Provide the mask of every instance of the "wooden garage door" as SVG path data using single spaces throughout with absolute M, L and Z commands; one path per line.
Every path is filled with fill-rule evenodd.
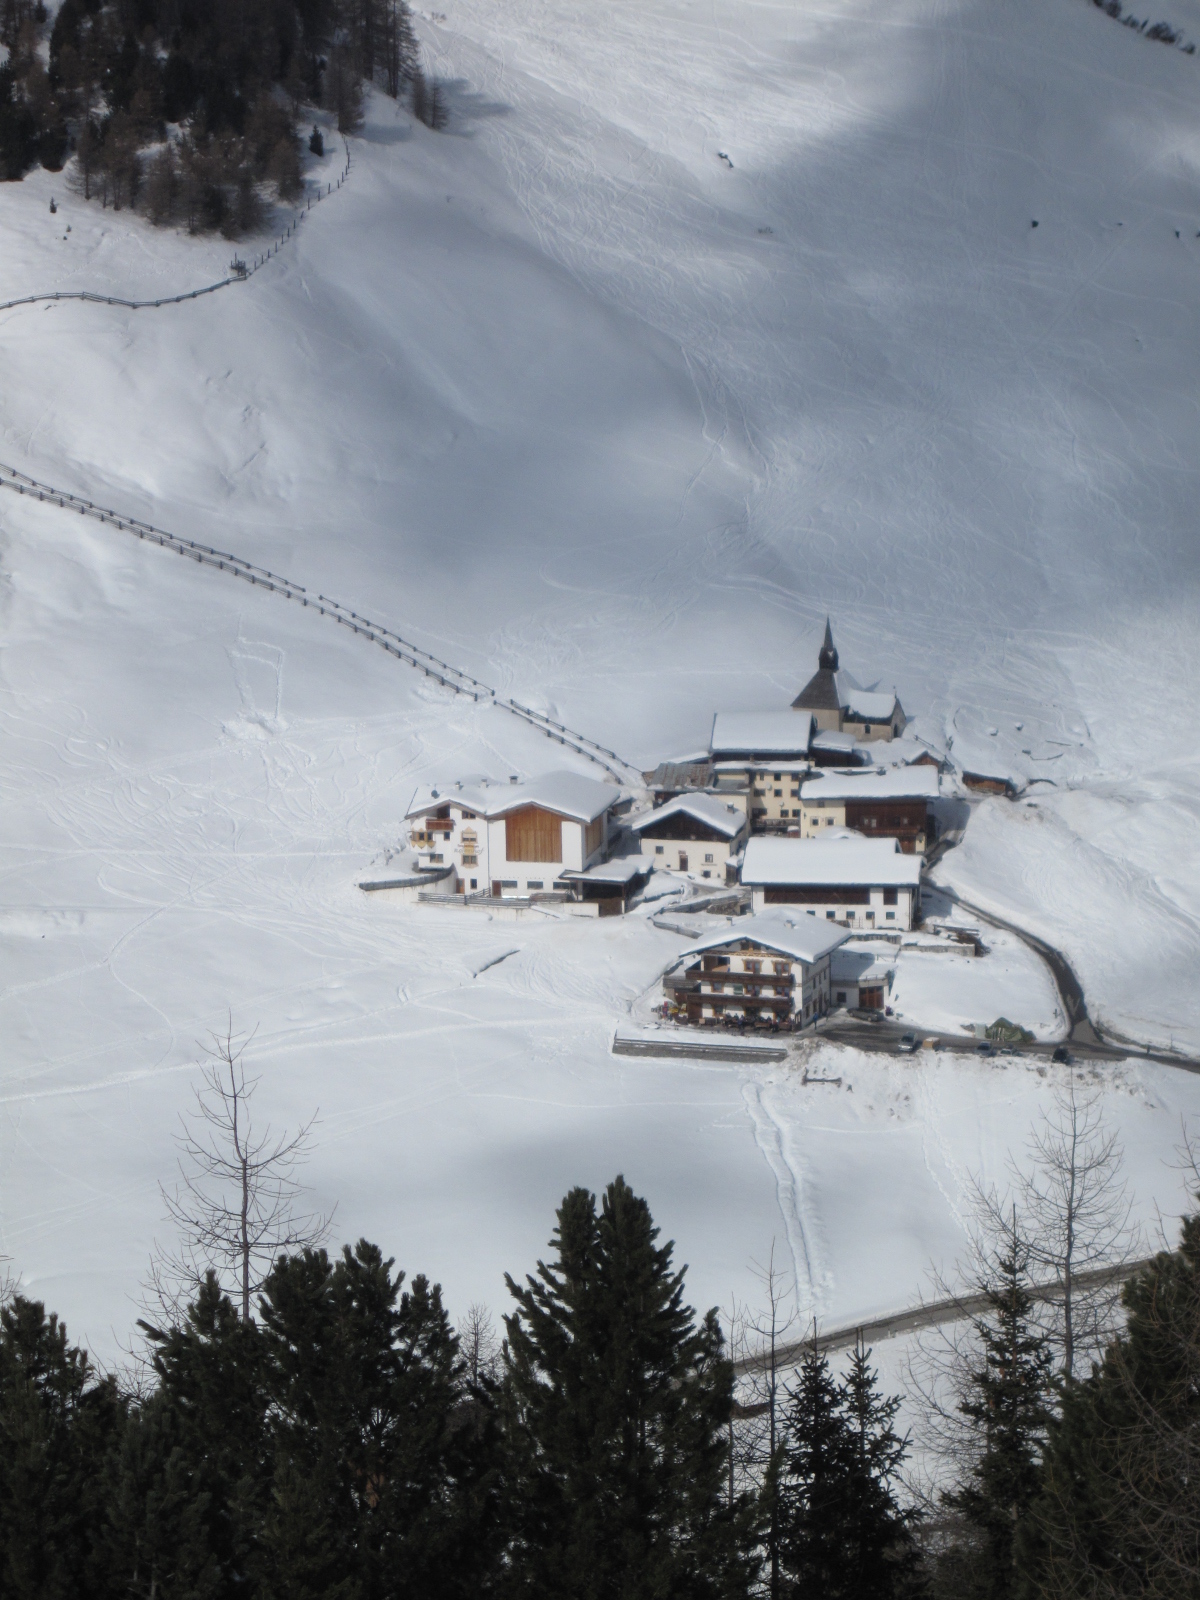
M 561 817 L 536 806 L 526 806 L 506 816 L 506 854 L 508 862 L 533 862 L 558 863 L 562 862 Z

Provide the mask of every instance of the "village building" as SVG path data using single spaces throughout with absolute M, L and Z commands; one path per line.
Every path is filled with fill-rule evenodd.
M 754 836 L 747 842 L 740 879 L 750 889 L 755 912 L 777 906 L 802 907 L 807 915 L 861 930 L 910 930 L 920 914 L 920 859 L 902 852 L 897 840 L 865 838 L 844 834 L 829 840 Z
M 895 693 L 880 691 L 877 685 L 866 689 L 839 665 L 839 654 L 833 642 L 830 623 L 827 619 L 824 641 L 818 656 L 818 670 L 792 703 L 792 710 L 811 713 L 819 730 L 837 733 L 849 733 L 862 742 L 889 741 L 902 735 L 908 721 Z
M 697 942 L 663 978 L 666 1012 L 678 1021 L 709 1026 L 730 1024 L 793 1029 L 811 1025 L 830 1009 L 830 956 L 847 936 L 845 931 L 789 911 L 775 910 L 740 920 L 735 928 L 721 930 Z
M 786 831 L 789 825 L 800 826 L 800 784 L 813 770 L 808 750 L 815 727 L 811 716 L 798 717 L 790 711 L 722 712 L 715 715 L 709 744 L 716 792 L 736 791 L 745 807 L 752 831 Z
M 421 867 L 454 866 L 454 893 L 528 897 L 544 892 L 573 893 L 571 874 L 578 875 L 601 863 L 607 854 L 609 813 L 619 797 L 613 786 L 563 770 L 524 782 L 492 783 L 485 779 L 416 790 L 405 816 L 412 824 L 410 841 Z
M 630 826 L 640 841 L 641 856 L 649 865 L 706 879 L 726 881 L 729 859 L 740 850 L 748 831 L 748 820 L 744 808 L 716 795 L 704 793 L 684 793 L 648 813 L 631 821 Z
M 871 838 L 896 838 L 903 853 L 923 855 L 936 834 L 932 806 L 939 794 L 939 775 L 936 765 L 922 765 L 815 776 L 801 785 L 801 836 L 806 839 L 821 837 L 831 827 L 851 829 Z
M 845 943 L 831 953 L 831 1009 L 841 1008 L 879 1012 L 885 1009 L 895 971 L 895 954 L 884 955 L 861 944 Z

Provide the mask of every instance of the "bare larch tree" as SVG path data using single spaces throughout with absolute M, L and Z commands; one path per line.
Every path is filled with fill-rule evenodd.
M 296 1171 L 309 1153 L 316 1114 L 293 1135 L 254 1125 L 251 1106 L 260 1079 L 247 1075 L 242 1058 L 253 1036 L 237 1037 L 229 1025 L 224 1035 L 214 1033 L 192 1111 L 182 1117 L 179 1136 L 179 1178 L 172 1190 L 160 1185 L 168 1215 L 178 1230 L 174 1248 L 156 1247 L 150 1272 L 149 1297 L 175 1319 L 211 1270 L 239 1308 L 242 1319 L 249 1322 L 253 1302 L 278 1255 L 318 1245 L 326 1235 L 332 1218 L 304 1209 L 304 1190 Z
M 1121 1278 L 1102 1284 L 1080 1284 L 1079 1279 L 1101 1268 L 1131 1265 L 1142 1250 L 1141 1232 L 1131 1221 L 1132 1198 L 1122 1173 L 1123 1151 L 1117 1135 L 1105 1121 L 1101 1094 L 1081 1089 L 1073 1077 L 1056 1092 L 1053 1105 L 1030 1135 L 1024 1163 L 1009 1159 L 1009 1192 L 975 1183 L 977 1221 L 985 1236 L 1002 1237 L 1014 1201 L 1021 1215 L 1033 1280 L 1057 1285 L 1059 1293 L 1043 1303 L 1062 1375 L 1070 1379 L 1080 1358 L 1098 1357 L 1115 1325 L 1120 1299 Z

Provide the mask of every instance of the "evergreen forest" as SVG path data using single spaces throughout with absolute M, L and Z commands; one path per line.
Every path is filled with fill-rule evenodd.
M 422 76 L 407 0 L 63 0 L 52 20 L 42 0 L 0 0 L 0 178 L 16 180 L 37 163 L 56 172 L 70 161 L 69 178 L 85 197 L 113 207 L 135 206 L 156 223 L 186 226 L 189 231 L 219 230 L 232 238 L 255 227 L 270 196 L 293 201 L 301 192 L 302 115 L 306 107 L 324 107 L 342 134 L 362 126 L 364 81 L 396 98 L 410 92 L 416 112 L 432 126 L 444 121 L 440 90 Z M 315 124 L 308 147 L 322 154 L 324 138 Z
M 862 1340 L 839 1373 L 817 1341 L 787 1362 L 765 1457 L 741 1449 L 742 1433 L 767 1407 L 749 1404 L 714 1310 L 699 1316 L 685 1303 L 685 1276 L 642 1200 L 618 1177 L 600 1197 L 576 1188 L 561 1202 L 546 1258 L 510 1290 L 502 1343 L 479 1306 L 455 1330 L 436 1283 L 403 1272 L 372 1243 L 280 1253 L 263 1277 L 248 1316 L 211 1267 L 179 1315 L 141 1321 L 142 1365 L 123 1377 L 101 1374 L 44 1305 L 10 1292 L 0 1310 L 0 1592 L 14 1600 L 197 1600 L 419 1600 L 488 1595 L 597 1600 L 899 1600 L 903 1597 L 1182 1597 L 1199 1595 L 1200 1217 L 1185 1220 L 1179 1245 L 1136 1270 L 1125 1285 L 1120 1326 L 1086 1376 L 1064 1374 L 1033 1312 L 1026 1253 L 1015 1235 L 999 1245 L 956 1394 L 962 1441 L 952 1481 L 921 1497 L 905 1475 L 912 1442 L 897 1430 L 898 1397 L 883 1394 Z

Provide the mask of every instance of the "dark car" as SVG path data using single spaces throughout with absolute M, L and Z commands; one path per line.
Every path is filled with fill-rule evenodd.
M 1070 1064 L 1071 1057 L 1066 1045 L 1060 1044 L 1054 1050 L 1052 1054 L 1052 1061 L 1056 1063 L 1065 1064 Z
M 996 1047 L 989 1041 L 984 1040 L 979 1042 L 975 1048 L 976 1054 L 985 1057 L 990 1057 L 997 1054 Z

